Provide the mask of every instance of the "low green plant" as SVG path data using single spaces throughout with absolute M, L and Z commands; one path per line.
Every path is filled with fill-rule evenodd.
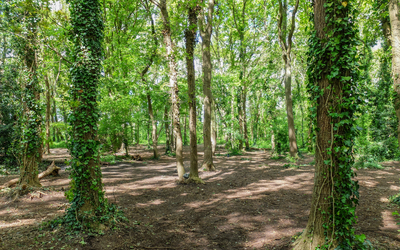
M 66 141 L 61 141 L 59 142 L 54 142 L 50 143 L 50 147 L 51 149 L 62 148 L 67 148 L 67 144 Z
M 354 165 L 357 169 L 384 169 L 384 167 L 383 166 L 379 164 L 378 160 L 374 157 L 370 156 L 361 156 L 356 162 Z
M 111 164 L 115 164 L 117 160 L 115 155 L 104 155 L 106 156 L 101 156 L 100 159 L 101 162 L 107 162 Z

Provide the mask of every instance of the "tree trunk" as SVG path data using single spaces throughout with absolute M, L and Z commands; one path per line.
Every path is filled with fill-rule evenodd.
M 289 144 L 290 154 L 291 157 L 297 157 L 297 144 L 295 130 L 293 112 L 293 104 L 291 90 L 291 58 L 292 38 L 295 28 L 295 18 L 299 3 L 299 0 L 297 0 L 292 13 L 292 21 L 290 30 L 288 32 L 287 23 L 287 13 L 288 9 L 287 0 L 285 0 L 282 4 L 281 0 L 279 0 L 279 11 L 278 32 L 278 36 L 280 44 L 282 51 L 282 57 L 285 64 L 284 72 L 285 72 L 284 78 L 285 90 L 286 108 L 288 123 Z
M 293 105 L 291 89 L 291 62 L 290 64 L 291 59 L 289 57 L 286 61 L 285 66 L 285 80 L 284 78 L 285 86 L 285 91 L 286 107 L 288 123 L 289 140 L 289 144 L 290 156 L 292 157 L 296 157 L 298 152 L 297 145 L 295 130 L 294 118 L 293 113 Z
M 147 93 L 148 107 L 149 115 L 151 120 L 152 126 L 152 137 L 153 151 L 153 155 L 154 159 L 158 159 L 159 157 L 157 147 L 158 141 L 157 130 L 157 126 L 156 121 L 154 117 L 152 106 L 152 102 L 151 98 L 150 93 Z
M 46 122 L 46 139 L 45 143 L 46 151 L 45 153 L 50 154 L 50 142 L 51 138 L 50 131 L 50 126 L 51 112 L 50 114 L 51 109 L 51 105 L 50 88 L 49 80 L 47 74 L 46 75 L 45 73 L 44 78 L 46 89 L 46 118 L 45 116 Z
M 164 42 L 166 47 L 168 62 L 169 60 L 169 76 L 171 92 L 171 100 L 173 113 L 172 117 L 174 129 L 174 133 L 176 137 L 175 146 L 176 144 L 176 157 L 178 176 L 180 182 L 184 181 L 183 174 L 184 176 L 185 171 L 183 163 L 183 148 L 181 131 L 180 122 L 180 108 L 179 91 L 177 81 L 177 67 L 175 59 L 175 46 L 171 37 L 171 30 L 169 16 L 167 8 L 167 0 L 160 0 L 158 6 L 160 9 L 163 22 L 163 28 Z
M 198 169 L 198 158 L 197 145 L 196 116 L 196 99 L 195 76 L 194 53 L 197 28 L 197 6 L 188 6 L 188 11 L 189 27 L 185 30 L 186 50 L 186 55 L 187 77 L 188 86 L 189 118 L 190 142 L 190 171 L 189 178 L 186 182 L 205 183 L 199 178 Z
M 169 124 L 168 120 L 169 120 L 168 110 L 169 112 L 168 105 L 165 105 L 164 114 L 164 125 L 165 129 L 166 145 L 166 154 L 169 154 L 171 151 L 170 134 Z
M 391 40 L 390 38 L 392 49 L 392 71 L 394 91 L 397 93 L 394 100 L 394 106 L 398 122 L 397 134 L 399 147 L 400 147 L 400 20 L 399 18 L 400 14 L 399 9 L 400 11 L 399 0 L 390 0 L 389 5 L 389 14 L 391 29 Z
M 239 131 L 239 144 L 238 148 L 240 152 L 241 151 L 243 150 L 243 144 L 244 140 L 243 133 L 243 109 L 242 98 L 242 87 L 240 86 L 238 87 L 237 88 L 237 101 L 238 113 Z
M 212 103 L 211 118 L 211 137 L 212 151 L 212 155 L 215 156 L 216 149 L 217 143 L 217 134 L 218 136 L 217 126 L 215 106 L 215 102 L 213 99 Z
M 19 184 L 29 186 L 41 186 L 38 177 L 38 165 L 41 160 L 42 150 L 41 127 L 42 118 L 41 117 L 41 110 L 39 106 L 40 99 L 39 82 L 37 75 L 37 55 L 34 47 L 37 43 L 37 27 L 35 19 L 36 14 L 33 6 L 28 6 L 33 9 L 33 13 L 29 13 L 31 17 L 27 22 L 28 33 L 26 41 L 20 41 L 24 46 L 24 50 L 20 56 L 23 60 L 28 72 L 28 78 L 23 87 L 23 122 L 22 137 L 25 142 L 23 146 L 22 159 L 22 165 L 20 171 L 20 175 Z
M 314 27 L 316 32 L 312 42 L 313 47 L 309 49 L 319 48 L 319 50 L 311 50 L 314 54 L 321 53 L 317 59 L 323 65 L 309 73 L 309 83 L 315 86 L 309 89 L 313 94 L 312 98 L 316 100 L 312 104 L 316 109 L 316 137 L 314 186 L 310 213 L 307 226 L 303 233 L 294 244 L 294 249 L 298 250 L 322 248 L 327 249 L 355 249 L 353 245 L 349 246 L 354 240 L 354 233 L 352 226 L 355 220 L 355 207 L 358 197 L 357 184 L 351 179 L 354 175 L 352 168 L 353 163 L 352 148 L 354 137 L 353 130 L 355 105 L 349 98 L 357 98 L 355 91 L 356 83 L 354 79 L 355 72 L 349 60 L 355 60 L 355 54 L 351 55 L 348 51 L 354 51 L 356 32 L 351 28 L 355 21 L 347 11 L 337 10 L 342 6 L 342 2 L 333 2 L 334 6 L 329 6 L 329 16 L 325 0 L 316 0 L 313 5 L 314 11 Z M 332 22 L 338 23 L 337 19 L 346 20 L 341 31 L 336 30 L 331 37 Z M 327 49 L 328 44 L 337 39 L 341 38 L 340 50 L 331 51 Z M 328 80 L 328 76 L 335 69 L 341 74 Z M 335 65 L 338 61 L 343 63 L 339 66 Z M 346 8 L 352 8 L 349 2 Z M 349 80 L 344 80 L 344 76 L 348 76 Z
M 187 121 L 187 117 L 185 114 L 184 119 L 184 137 L 183 142 L 184 140 L 184 145 L 187 145 L 188 144 L 187 137 L 187 124 L 188 126 Z
M 212 91 L 211 87 L 212 73 L 211 49 L 212 22 L 215 0 L 210 0 L 209 2 L 207 20 L 205 18 L 205 14 L 203 11 L 200 20 L 200 32 L 202 39 L 202 58 L 203 82 L 204 104 L 204 120 L 203 129 L 204 151 L 204 159 L 201 167 L 210 171 L 214 171 L 215 167 L 213 162 L 212 139 L 211 117 L 212 103 Z
M 248 150 L 250 149 L 248 135 L 247 120 L 246 111 L 247 93 L 247 88 L 246 83 L 243 88 L 243 101 L 242 99 L 243 105 L 243 126 L 244 138 L 246 150 Z
M 102 43 L 104 27 L 101 15 L 101 6 L 98 0 L 70 0 L 72 34 L 74 34 L 73 46 L 74 58 L 74 63 L 70 71 L 72 84 L 71 93 L 71 99 L 77 104 L 72 107 L 72 113 L 70 117 L 71 127 L 71 145 L 74 145 L 70 148 L 71 158 L 71 176 L 74 181 L 74 186 L 73 190 L 74 196 L 73 203 L 68 211 L 71 216 L 76 216 L 79 221 L 86 220 L 96 216 L 101 216 L 106 213 L 106 209 L 98 209 L 106 207 L 106 200 L 104 196 L 99 158 L 99 144 L 97 132 L 98 130 L 97 124 L 99 119 L 98 96 L 98 87 L 101 75 L 101 64 L 103 55 L 102 50 Z M 96 227 L 96 223 L 91 223 L 90 227 Z M 89 25 L 82 23 L 82 18 L 86 21 Z

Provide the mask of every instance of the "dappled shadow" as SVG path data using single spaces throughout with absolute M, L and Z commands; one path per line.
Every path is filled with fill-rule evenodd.
M 130 221 L 127 229 L 108 233 L 100 238 L 87 237 L 85 246 L 73 246 L 79 249 L 144 249 L 148 248 L 207 249 L 289 249 L 291 237 L 305 228 L 311 204 L 314 172 L 313 166 L 307 164 L 312 161 L 312 157 L 308 156 L 300 162 L 300 168 L 285 168 L 286 160 L 273 160 L 269 158 L 269 152 L 251 151 L 241 155 L 227 157 L 225 150 L 219 149 L 221 156 L 215 156 L 216 172 L 200 171 L 200 177 L 206 181 L 206 185 L 176 185 L 176 166 L 174 158 L 164 155 L 158 160 L 151 160 L 151 151 L 139 147 L 134 151 L 140 153 L 144 159 L 143 163 L 129 161 L 102 167 L 104 186 L 107 198 L 121 207 Z M 387 202 L 387 196 L 397 193 L 400 188 L 398 181 L 399 171 L 395 168 L 387 168 L 383 170 L 359 170 L 357 178 L 360 182 L 360 205 L 357 210 L 358 219 L 357 231 L 373 238 L 387 239 L 397 243 L 390 248 L 389 242 L 384 249 L 396 249 L 400 242 L 397 233 L 399 226 L 395 224 L 395 219 L 391 214 L 395 208 Z M 43 198 L 34 198 L 24 197 L 15 202 L 0 205 L 0 234 L 4 235 L 16 228 L 35 224 L 43 220 L 48 220 L 64 212 L 66 201 L 61 190 L 68 187 L 67 173 L 63 171 L 60 178 L 48 178 L 41 182 L 45 187 L 52 187 Z M 188 146 L 184 149 L 185 166 L 188 171 L 189 165 Z

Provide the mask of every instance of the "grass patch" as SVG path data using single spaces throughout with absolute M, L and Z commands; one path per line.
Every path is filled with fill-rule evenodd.
M 50 147 L 51 149 L 62 148 L 67 148 L 67 143 L 65 141 L 61 141 L 59 142 L 54 142 L 50 143 Z

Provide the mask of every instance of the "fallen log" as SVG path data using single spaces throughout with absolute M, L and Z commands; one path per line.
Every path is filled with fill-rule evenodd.
M 51 165 L 43 172 L 38 175 L 38 178 L 39 180 L 49 175 L 57 176 L 59 175 L 59 171 L 61 168 L 56 166 L 54 160 Z M 2 186 L 1 185 L 0 190 L 4 188 L 7 188 L 12 186 L 19 182 L 19 178 L 17 178 L 12 180 L 11 180 L 6 183 Z

